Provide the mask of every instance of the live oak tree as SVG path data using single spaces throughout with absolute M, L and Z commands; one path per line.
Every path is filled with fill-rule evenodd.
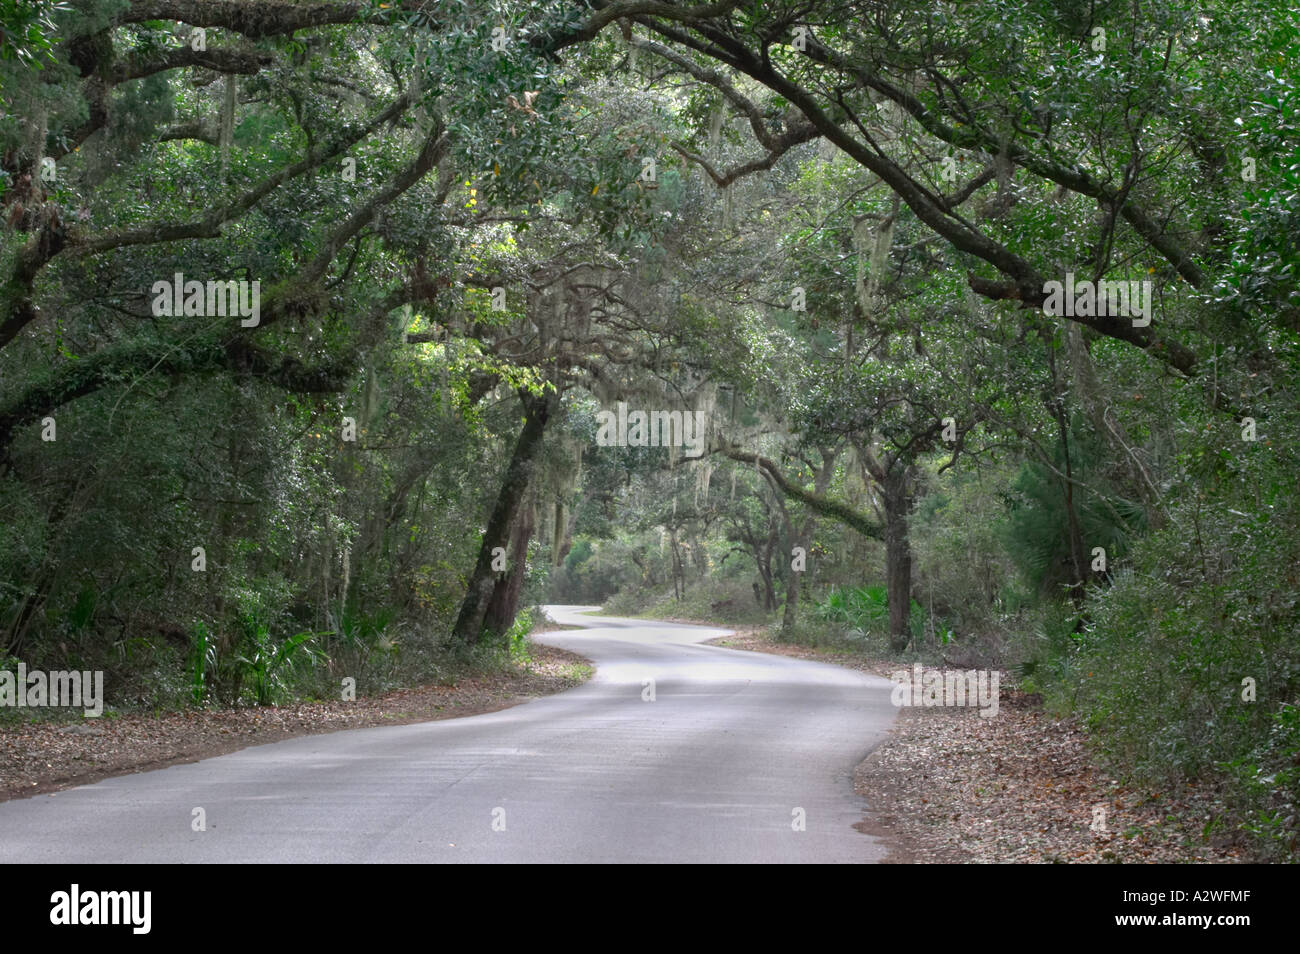
M 0 639 L 15 658 L 107 666 L 119 702 L 250 699 L 242 663 L 308 634 L 323 655 L 293 659 L 294 692 L 325 695 L 343 672 L 409 684 L 513 631 L 520 608 L 557 592 L 647 606 L 657 598 L 768 620 L 780 600 L 785 636 L 819 635 L 828 587 L 886 583 L 890 650 L 908 648 L 916 597 L 934 634 L 1015 670 L 1091 725 L 1112 767 L 1154 779 L 1216 773 L 1257 842 L 1285 855 L 1295 841 L 1297 473 L 1297 67 L 1300 41 L 1291 12 L 1263 0 L 1154 3 L 578 0 L 477 5 L 400 0 L 73 0 L 0 5 Z M 622 400 L 648 408 L 708 410 L 707 447 L 698 459 L 661 447 L 599 447 L 595 415 Z M 1150 282 L 1152 318 L 1046 311 L 1048 282 Z M 257 315 L 209 311 L 205 297 L 163 308 L 154 286 L 179 279 L 259 291 Z M 1244 675 L 1259 683 L 1255 701 L 1239 700 Z

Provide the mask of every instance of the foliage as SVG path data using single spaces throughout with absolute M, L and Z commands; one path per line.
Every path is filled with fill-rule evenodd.
M 300 659 L 313 660 L 319 655 L 308 643 L 321 634 L 306 632 L 301 632 L 288 637 L 276 644 L 264 627 L 257 625 L 250 629 L 240 653 L 236 657 L 236 662 L 244 667 L 244 677 L 251 678 L 254 697 L 258 705 L 270 705 L 287 687 L 286 674 Z
M 822 602 L 817 605 L 816 614 L 819 619 L 840 623 L 851 629 L 865 632 L 877 630 L 887 617 L 887 596 L 884 586 L 864 586 L 853 588 L 832 587 Z
M 141 12 L 125 0 L 0 3 L 0 654 L 38 666 L 103 668 L 113 705 L 258 704 L 324 695 L 349 675 L 366 691 L 526 660 L 527 606 L 550 600 L 605 604 L 608 611 L 780 625 L 782 637 L 895 654 L 984 655 L 1086 725 L 1110 768 L 1153 785 L 1189 780 L 1231 788 L 1239 822 L 1272 857 L 1294 851 L 1300 510 L 1295 498 L 1300 317 L 1298 32 L 1292 10 L 1262 0 L 1115 4 L 872 2 L 654 5 L 620 18 L 608 6 L 511 0 L 487 17 L 476 4 L 209 4 L 205 52 L 171 8 Z M 664 446 L 598 446 L 598 414 L 618 404 L 703 413 L 707 443 L 698 459 Z M 1152 283 L 1154 320 L 1043 313 L 1044 282 L 1067 276 Z M 207 308 L 157 309 L 154 286 L 175 277 L 260 283 L 259 323 Z

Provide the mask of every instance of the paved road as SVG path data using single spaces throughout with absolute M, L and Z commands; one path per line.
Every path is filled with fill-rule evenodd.
M 597 676 L 582 687 L 495 713 L 429 723 L 361 729 L 288 740 L 194 763 L 104 781 L 58 794 L 0 803 L 0 862 L 872 862 L 884 856 L 883 845 L 853 828 L 865 806 L 851 787 L 851 769 L 882 737 L 894 716 L 888 681 L 830 665 L 699 645 L 724 630 L 582 615 L 578 607 L 551 607 L 557 621 L 591 628 L 545 634 L 544 641 L 585 655 L 597 663 Z M 206 812 L 207 831 L 191 830 L 192 809 Z

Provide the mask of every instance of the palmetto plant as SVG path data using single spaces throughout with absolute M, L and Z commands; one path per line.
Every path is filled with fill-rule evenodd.
M 827 621 L 841 623 L 855 629 L 865 630 L 886 618 L 887 610 L 886 588 L 882 586 L 864 586 L 851 588 L 832 588 L 824 601 L 818 604 L 816 612 L 819 618 Z
M 206 693 L 209 672 L 215 671 L 217 664 L 217 649 L 204 623 L 198 622 L 193 626 L 194 640 L 189 663 L 190 688 L 192 700 L 195 705 L 202 705 Z
M 324 634 L 304 631 L 289 637 L 276 646 L 267 629 L 260 624 L 250 629 L 246 643 L 247 651 L 237 656 L 237 661 L 244 669 L 246 675 L 251 677 L 258 705 L 269 705 L 286 686 L 283 675 L 299 657 L 304 657 L 314 662 L 320 659 L 322 653 L 308 645 L 310 641 Z

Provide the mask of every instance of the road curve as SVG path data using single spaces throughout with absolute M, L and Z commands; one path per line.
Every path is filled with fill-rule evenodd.
M 427 723 L 359 729 L 287 740 L 193 763 L 112 779 L 46 796 L 0 803 L 0 862 L 84 863 L 423 862 L 874 862 L 884 856 L 884 845 L 853 828 L 866 806 L 852 788 L 852 768 L 883 737 L 894 716 L 887 680 L 825 664 L 699 645 L 726 630 L 580 614 L 588 607 L 550 607 L 556 621 L 588 628 L 547 633 L 540 640 L 585 655 L 598 666 L 595 678 L 578 688 L 490 714 Z M 204 809 L 206 832 L 191 829 L 195 808 Z

